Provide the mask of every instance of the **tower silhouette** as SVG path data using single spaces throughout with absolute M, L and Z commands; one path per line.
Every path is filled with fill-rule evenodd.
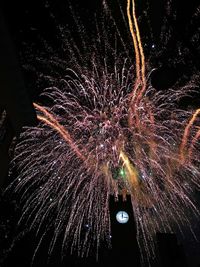
M 130 195 L 127 195 L 125 199 L 122 195 L 118 195 L 117 199 L 113 196 L 110 197 L 110 214 L 111 218 L 112 250 L 111 255 L 113 264 L 114 262 L 116 266 L 130 266 L 130 262 L 132 266 L 141 266 L 140 261 L 140 254 L 138 245 L 136 237 L 136 228 Z M 116 218 L 116 214 L 120 211 L 126 212 L 128 214 L 129 218 L 128 222 L 124 223 L 119 223 Z

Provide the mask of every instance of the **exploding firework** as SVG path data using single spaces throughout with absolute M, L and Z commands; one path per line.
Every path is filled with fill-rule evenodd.
M 110 243 L 110 228 L 109 199 L 111 195 L 130 195 L 137 228 L 137 238 L 141 248 L 149 255 L 154 252 L 153 239 L 156 232 L 173 231 L 174 227 L 189 224 L 188 211 L 198 214 L 193 198 L 194 188 L 199 187 L 200 177 L 199 163 L 200 109 L 194 110 L 185 110 L 178 108 L 177 103 L 186 96 L 196 91 L 196 83 L 198 76 L 193 76 L 191 81 L 181 86 L 177 82 L 176 87 L 165 91 L 156 91 L 148 81 L 152 70 L 147 67 L 135 9 L 135 1 L 127 0 L 127 25 L 133 44 L 134 58 L 126 57 L 127 53 L 126 47 L 120 57 L 116 57 L 116 51 L 104 33 L 104 53 L 100 55 L 103 48 L 94 50 L 89 67 L 81 66 L 79 62 L 80 52 L 77 47 L 70 47 L 66 44 L 73 58 L 73 67 L 67 67 L 65 75 L 59 75 L 54 82 L 51 78 L 52 86 L 44 90 L 42 95 L 48 105 L 34 103 L 39 123 L 37 127 L 29 127 L 21 134 L 21 141 L 17 146 L 14 161 L 19 171 L 19 175 L 13 184 L 14 190 L 22 195 L 23 210 L 22 221 L 26 220 L 27 224 L 30 228 L 37 228 L 38 232 L 53 229 L 54 234 L 50 246 L 51 252 L 58 238 L 62 237 L 63 251 L 69 247 L 73 251 L 78 251 L 79 255 L 87 255 L 91 249 L 98 248 L 102 242 Z M 52 61 L 56 67 L 63 64 L 62 60 L 53 58 Z M 109 50 L 113 51 L 114 65 L 110 57 Z M 121 47 L 125 46 L 121 40 Z M 77 57 L 73 54 L 77 50 Z M 85 225 L 89 226 L 86 232 Z

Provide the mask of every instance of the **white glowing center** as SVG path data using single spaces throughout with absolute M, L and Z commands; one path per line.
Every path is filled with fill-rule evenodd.
M 116 218 L 116 219 L 118 222 L 123 224 L 128 222 L 129 218 L 129 216 L 127 212 L 123 211 L 119 211 L 118 213 L 117 211 Z

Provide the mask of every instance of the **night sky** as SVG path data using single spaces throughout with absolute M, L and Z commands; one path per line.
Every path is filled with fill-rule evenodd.
M 30 0 L 25 3 L 18 1 L 2 1 L 2 9 L 11 38 L 14 45 L 17 57 L 27 90 L 27 96 L 31 102 L 40 99 L 41 87 L 37 80 L 37 75 L 30 70 L 32 69 L 26 67 L 30 59 L 30 55 L 34 50 L 42 51 L 41 39 L 46 40 L 53 48 L 58 49 L 60 43 L 57 33 L 57 23 L 68 26 L 73 32 L 74 24 L 67 0 L 62 0 L 36 1 Z M 195 69 L 197 73 L 200 69 L 200 48 L 198 40 L 194 42 L 190 39 L 200 26 L 200 15 L 191 26 L 190 22 L 194 19 L 193 15 L 199 3 L 199 0 L 184 1 L 178 0 L 172 0 L 172 7 L 175 11 L 176 16 L 170 18 L 171 35 L 167 43 L 166 49 L 160 54 L 155 52 L 155 56 L 151 63 L 153 66 L 158 68 L 151 76 L 152 85 L 158 90 L 166 90 L 176 82 L 183 75 L 185 80 L 191 73 L 191 69 Z M 100 251 L 100 262 L 96 263 L 93 255 L 87 260 L 69 256 L 64 257 L 62 264 L 60 260 L 59 244 L 54 252 L 52 257 L 48 265 L 47 249 L 47 245 L 51 236 L 50 232 L 45 240 L 43 247 L 39 250 L 36 260 L 35 266 L 120 266 L 123 262 L 122 257 L 133 260 L 132 255 L 131 247 L 135 245 L 135 257 L 137 257 L 137 246 L 134 239 L 129 236 L 134 236 L 134 226 L 130 223 L 124 227 L 124 228 L 114 223 L 113 228 L 114 249 L 109 251 L 106 250 L 102 247 Z M 7 253 L 3 248 L 9 248 L 12 239 L 15 234 L 15 227 L 16 221 L 20 213 L 20 208 L 16 200 L 10 201 L 2 197 L 0 209 L 2 218 L 0 216 L 0 233 L 4 238 L 2 243 L 0 239 L 0 252 L 4 257 Z M 147 27 L 144 23 L 141 28 L 141 34 L 144 41 L 143 43 L 146 54 L 158 49 L 161 31 L 162 19 L 166 11 L 164 7 L 165 0 L 151 0 L 149 6 L 149 12 L 148 17 L 151 25 L 152 33 L 145 39 L 145 31 Z M 21 238 L 16 243 L 6 259 L 1 263 L 0 261 L 0 267 L 13 266 L 30 266 L 31 259 L 37 239 L 32 231 Z M 85 26 L 88 34 L 92 33 L 94 25 L 93 14 L 100 15 L 101 0 L 88 1 L 78 0 L 71 0 L 74 9 Z M 200 241 L 193 241 L 191 233 L 186 229 L 186 234 L 184 240 L 178 236 L 181 243 L 187 256 L 188 267 L 200 266 Z M 186 107 L 190 106 L 197 107 L 200 102 L 200 93 L 193 96 L 189 99 L 185 99 L 178 105 Z M 120 17 L 119 10 L 116 6 L 116 0 L 108 1 L 110 4 L 110 8 L 116 20 Z M 200 220 L 193 219 L 193 228 L 199 240 L 200 240 Z M 183 60 L 179 60 L 176 47 L 177 42 L 183 51 L 187 51 Z M 145 0 L 142 0 L 138 6 L 138 14 L 142 15 L 143 9 L 147 7 Z M 12 97 L 5 97 L 8 106 L 12 104 Z M 123 23 L 118 20 L 118 25 L 123 36 Z M 15 128 L 15 132 L 20 131 L 21 124 L 16 122 Z M 114 218 L 115 210 L 119 208 L 114 203 L 111 209 Z M 198 203 L 200 203 L 200 194 L 197 190 L 196 195 Z M 6 180 L 5 185 L 9 184 L 13 177 L 10 177 Z M 131 213 L 129 205 L 122 204 L 127 210 Z M 76 37 L 76 33 L 72 33 L 78 44 L 80 40 Z M 117 246 L 123 242 L 127 244 L 123 247 Z M 122 1 L 125 5 L 127 1 Z

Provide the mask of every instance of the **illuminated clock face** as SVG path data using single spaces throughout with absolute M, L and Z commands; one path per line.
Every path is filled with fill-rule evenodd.
M 127 212 L 123 211 L 119 211 L 118 213 L 117 211 L 116 218 L 116 219 L 119 223 L 124 224 L 128 222 L 129 218 L 129 216 Z

